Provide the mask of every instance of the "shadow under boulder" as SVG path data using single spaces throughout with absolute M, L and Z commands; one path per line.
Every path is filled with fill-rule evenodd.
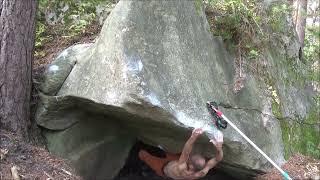
M 131 150 L 124 166 L 120 171 L 118 175 L 113 179 L 116 180 L 130 180 L 134 179 L 145 180 L 163 180 L 164 178 L 157 176 L 155 173 L 149 166 L 139 159 L 138 154 L 141 149 L 148 151 L 151 154 L 158 157 L 165 157 L 165 152 L 161 149 L 157 147 L 151 146 L 139 141 L 133 146 Z M 208 172 L 207 176 L 203 178 L 200 179 L 203 180 L 218 179 L 231 180 L 241 180 L 236 178 L 221 170 L 221 167 L 217 166 Z

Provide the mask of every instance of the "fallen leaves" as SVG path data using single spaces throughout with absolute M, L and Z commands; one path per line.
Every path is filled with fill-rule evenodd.
M 294 179 L 309 179 L 320 180 L 320 160 L 309 157 L 299 154 L 295 154 L 287 161 L 288 162 L 281 167 Z M 282 179 L 282 177 L 279 172 L 275 169 L 272 170 L 272 171 L 264 175 L 257 177 L 257 179 L 261 180 L 278 179 Z
M 9 132 L 3 131 L 0 130 L 0 159 L 1 157 L 0 166 L 0 180 L 24 180 L 31 180 L 35 179 L 44 180 L 81 180 L 81 177 L 77 176 L 74 171 L 66 161 L 49 153 L 45 148 L 37 147 L 25 142 L 20 138 Z
M 0 160 L 4 160 L 9 151 L 8 149 L 1 149 L 0 147 Z
M 15 166 L 12 166 L 11 168 L 11 172 L 13 180 L 20 180 L 20 177 L 18 173 L 19 167 Z

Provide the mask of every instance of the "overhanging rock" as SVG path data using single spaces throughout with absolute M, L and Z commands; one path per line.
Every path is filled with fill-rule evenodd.
M 93 45 L 78 45 L 70 48 L 62 53 L 62 59 L 54 61 L 59 70 L 49 71 L 56 68 L 49 67 L 45 84 L 49 82 L 60 88 L 56 93 L 43 90 L 42 101 L 38 109 L 37 118 L 37 123 L 47 129 L 46 135 L 49 149 L 62 156 L 71 159 L 79 171 L 86 177 L 92 177 L 95 173 L 102 177 L 111 178 L 122 166 L 135 137 L 153 145 L 160 145 L 165 149 L 171 152 L 180 152 L 193 127 L 203 127 L 206 131 L 206 136 L 211 137 L 215 131 L 205 104 L 209 100 L 216 100 L 222 102 L 264 110 L 268 101 L 253 77 L 248 77 L 247 86 L 236 96 L 230 89 L 233 83 L 233 59 L 229 56 L 220 40 L 212 37 L 206 18 L 201 8 L 193 1 L 180 0 L 170 1 L 133 1 L 123 0 L 118 3 L 104 24 L 99 38 Z M 221 109 L 236 124 L 273 159 L 280 164 L 284 161 L 280 127 L 278 121 L 269 116 L 265 117 L 256 111 L 243 110 Z M 232 129 L 224 130 L 225 140 L 224 151 L 227 170 L 237 171 L 247 176 L 248 170 L 266 170 L 271 166 Z M 196 145 L 195 150 L 203 153 L 208 156 L 213 156 L 214 150 L 207 137 L 203 136 Z M 85 164 L 89 158 L 94 160 L 91 166 L 97 170 L 88 172 Z M 114 164 L 113 168 L 106 165 L 107 161 Z M 112 155 L 115 149 L 119 150 L 116 155 Z M 68 69 L 70 64 L 74 66 L 72 70 Z M 268 121 L 268 126 L 263 125 L 264 121 Z M 60 67 L 58 62 L 63 62 Z

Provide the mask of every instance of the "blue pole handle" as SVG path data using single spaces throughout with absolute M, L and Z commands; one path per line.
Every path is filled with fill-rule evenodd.
M 292 179 L 287 172 L 286 172 L 282 173 L 282 174 L 285 180 L 292 180 Z

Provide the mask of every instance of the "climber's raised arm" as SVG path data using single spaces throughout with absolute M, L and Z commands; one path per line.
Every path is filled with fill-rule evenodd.
M 180 157 L 178 163 L 181 164 L 186 163 L 188 160 L 193 147 L 194 143 L 197 139 L 203 132 L 204 131 L 200 128 L 196 128 L 198 129 L 194 129 L 190 137 L 185 144 Z

